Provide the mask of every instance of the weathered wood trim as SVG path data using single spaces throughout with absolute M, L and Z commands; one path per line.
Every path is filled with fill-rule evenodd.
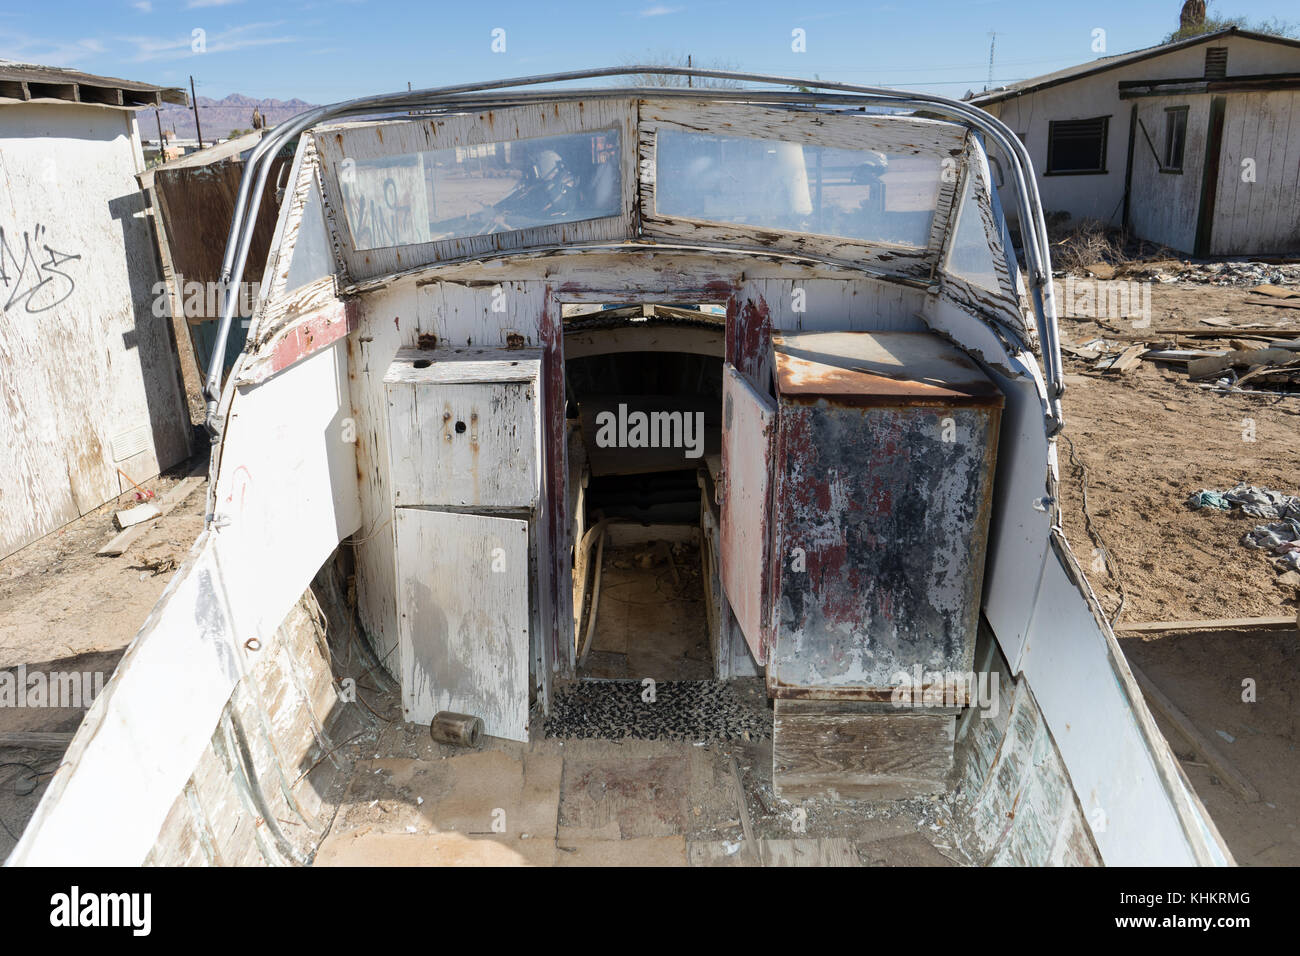
M 470 260 L 448 260 L 344 285 L 340 294 L 357 295 L 384 289 L 411 278 L 422 284 L 439 281 L 483 281 L 485 267 L 503 279 L 546 278 L 562 270 L 602 269 L 619 274 L 640 268 L 661 273 L 673 287 L 687 293 L 701 289 L 674 280 L 678 274 L 689 273 L 703 279 L 703 291 L 718 284 L 735 285 L 737 273 L 745 277 L 868 278 L 901 287 L 926 288 L 928 280 L 893 275 L 855 262 L 832 261 L 804 254 L 684 241 L 669 243 L 659 242 L 593 243 L 502 253 Z M 668 303 L 688 300 L 666 296 L 659 288 L 642 289 L 635 301 Z M 579 277 L 567 276 L 562 284 L 567 301 L 601 301 L 568 297 L 568 288 L 580 295 L 584 290 Z M 716 296 L 688 301 L 716 301 Z M 594 283 L 595 289 L 609 283 Z
M 933 246 L 924 249 L 809 234 L 798 234 L 658 215 L 655 204 L 656 136 L 661 129 L 777 140 L 836 148 L 877 149 L 887 152 L 960 156 L 967 131 L 964 127 L 940 121 L 911 118 L 826 114 L 811 122 L 806 112 L 733 104 L 692 104 L 646 99 L 639 102 L 638 147 L 641 176 L 639 205 L 642 235 L 678 239 L 715 242 L 761 249 L 780 249 L 840 262 L 866 264 L 900 275 L 928 278 L 937 259 Z
M 361 123 L 319 127 L 314 134 L 321 156 L 326 204 L 337 211 L 334 220 L 341 238 L 348 275 L 355 281 L 408 269 L 424 263 L 470 257 L 481 257 L 526 247 L 628 239 L 633 237 L 633 205 L 637 178 L 635 108 L 631 99 L 601 99 L 568 103 L 540 104 L 394 122 Z M 619 129 L 621 154 L 621 204 L 618 216 L 559 223 L 514 231 L 365 250 L 353 249 L 335 170 L 344 159 L 366 159 L 454 147 L 610 129 Z
M 256 384 L 330 345 L 357 329 L 359 322 L 359 309 L 354 300 L 343 301 L 333 297 L 333 277 L 326 277 L 317 283 L 302 288 L 307 294 L 300 299 L 301 311 L 288 310 L 279 327 L 259 342 L 240 368 L 236 381 L 239 386 Z

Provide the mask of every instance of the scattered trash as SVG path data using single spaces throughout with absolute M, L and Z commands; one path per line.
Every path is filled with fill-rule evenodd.
M 1245 514 L 1254 517 L 1268 519 L 1300 518 L 1300 496 L 1289 495 L 1263 487 L 1240 483 L 1224 493 L 1208 489 L 1202 489 L 1187 499 L 1187 504 L 1194 509 L 1209 507 L 1226 510 L 1236 507 Z
M 1268 551 L 1276 557 L 1278 568 L 1285 570 L 1300 570 L 1300 521 L 1295 518 L 1288 518 L 1284 520 L 1260 526 L 1243 536 L 1243 544 L 1253 549 Z
M 1189 498 L 1188 503 L 1192 508 L 1197 510 L 1207 507 L 1223 510 L 1231 510 L 1232 506 L 1220 492 L 1203 490 L 1196 493 Z
M 1249 516 L 1267 519 L 1279 519 L 1267 524 L 1257 526 L 1242 537 L 1242 544 L 1251 549 L 1267 551 L 1275 557 L 1275 567 L 1284 572 L 1300 571 L 1300 496 L 1289 495 L 1258 486 L 1241 483 L 1225 493 L 1203 488 L 1189 497 L 1186 503 L 1193 509 L 1237 510 Z
M 1225 731 L 1216 729 L 1216 734 L 1217 734 L 1229 743 L 1235 743 L 1235 737 Z
M 154 504 L 140 504 L 131 508 L 116 512 L 113 517 L 119 530 L 124 530 L 133 526 L 160 516 L 162 511 Z

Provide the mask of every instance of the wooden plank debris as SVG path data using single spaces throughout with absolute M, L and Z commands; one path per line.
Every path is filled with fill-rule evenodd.
M 116 512 L 114 516 L 115 523 L 120 530 L 125 530 L 133 526 L 160 516 L 161 512 L 157 505 L 150 503 L 143 503 L 131 508 Z
M 0 732 L 0 748 L 65 751 L 73 737 L 73 732 L 38 732 L 23 731 L 19 732 Z
M 1167 349 L 1163 350 L 1149 350 L 1142 356 L 1143 360 L 1174 364 L 1186 365 L 1195 360 L 1203 358 L 1226 354 L 1226 351 L 1193 350 L 1176 349 Z
M 203 459 L 193 468 L 190 474 L 175 486 L 157 505 L 158 517 L 163 517 L 180 504 L 198 487 L 203 484 L 206 476 L 207 460 Z M 147 521 L 127 528 L 113 538 L 97 552 L 97 555 L 115 557 L 124 554 L 149 526 Z
M 739 808 L 739 812 L 746 846 L 750 849 L 760 867 L 764 865 L 763 850 L 756 839 L 748 809 L 747 798 L 735 756 L 731 755 L 729 759 L 729 766 Z
M 1108 373 L 1123 373 L 1137 366 L 1146 350 L 1146 346 L 1142 344 L 1135 344 L 1127 347 L 1117 355 L 1104 357 L 1096 364 L 1095 369 Z
M 1300 309 L 1300 300 L 1286 300 L 1262 298 L 1260 299 L 1249 299 L 1246 301 L 1250 304 L 1279 308 L 1294 309 Z
M 1291 289 L 1266 283 L 1252 288 L 1249 291 L 1254 294 L 1259 294 L 1279 299 L 1300 298 L 1300 290 Z
M 1076 357 L 1087 360 L 1094 360 L 1100 357 L 1101 352 L 1096 349 L 1077 346 L 1069 343 L 1061 343 L 1061 351 Z
M 1300 630 L 1300 625 L 1295 614 L 1289 615 L 1242 618 L 1164 621 L 1123 624 L 1118 625 L 1113 629 L 1119 635 L 1152 633 L 1204 632 L 1239 629 L 1260 630 Z
M 1234 350 L 1221 354 L 1191 361 L 1188 365 L 1188 375 L 1194 379 L 1207 378 L 1221 373 L 1232 367 L 1248 367 L 1286 365 L 1295 361 L 1295 354 L 1287 349 L 1268 348 L 1259 350 Z
M 1135 665 L 1130 661 L 1130 669 L 1142 690 L 1149 706 L 1167 719 L 1222 782 L 1248 802 L 1257 802 L 1260 798 L 1260 793 L 1170 699 Z

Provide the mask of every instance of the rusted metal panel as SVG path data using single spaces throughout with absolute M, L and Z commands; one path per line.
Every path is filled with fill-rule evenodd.
M 784 402 L 817 401 L 824 398 L 838 405 L 873 406 L 972 406 L 1003 407 L 1003 397 L 997 388 L 969 358 L 953 347 L 936 347 L 937 338 L 924 334 L 875 335 L 865 336 L 855 333 L 819 333 L 815 335 L 775 335 L 773 339 L 779 392 Z
M 963 704 L 966 689 L 952 678 L 970 671 L 978 616 L 1002 396 L 960 352 L 933 336 L 921 333 L 815 333 L 775 337 L 779 410 L 776 510 L 776 634 L 767 677 L 772 696 L 881 700 L 892 687 L 945 684 Z
M 763 665 L 771 636 L 771 616 L 766 598 L 769 566 L 771 463 L 776 416 L 775 404 L 755 390 L 733 365 L 725 366 L 722 451 L 723 463 L 721 526 L 722 548 L 721 573 L 725 592 L 756 661 Z

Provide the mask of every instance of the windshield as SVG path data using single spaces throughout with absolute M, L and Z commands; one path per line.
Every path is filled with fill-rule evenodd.
M 932 219 L 938 199 L 941 167 L 937 156 L 815 146 L 777 140 L 733 137 L 662 129 L 657 134 L 655 211 L 657 215 L 829 236 L 920 248 L 929 246 Z
M 621 211 L 620 136 L 618 129 L 436 149 L 372 159 L 345 159 L 336 166 L 354 248 L 364 250 L 512 231 L 555 223 L 618 216 Z

